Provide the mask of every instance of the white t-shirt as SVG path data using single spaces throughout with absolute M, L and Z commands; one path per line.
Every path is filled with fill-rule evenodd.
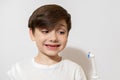
M 34 60 L 35 59 L 30 59 L 32 60 L 23 61 L 25 62 L 15 63 L 17 64 L 13 66 L 11 70 L 8 71 L 8 73 L 10 80 L 86 80 L 86 77 L 83 70 L 80 66 L 80 65 L 77 64 L 69 60 L 67 60 L 65 59 L 60 61 L 60 62 L 53 65 L 47 66 L 49 65 L 44 65 L 36 63 Z

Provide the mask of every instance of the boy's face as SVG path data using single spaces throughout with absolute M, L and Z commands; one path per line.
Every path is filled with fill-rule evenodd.
M 63 50 L 65 47 L 67 42 L 68 36 L 67 24 L 66 24 L 65 20 L 62 20 L 58 22 L 54 29 L 50 31 L 51 30 L 45 29 L 35 28 L 35 31 L 33 35 L 31 28 L 30 31 L 30 35 L 32 40 L 35 41 L 39 51 L 39 53 L 44 55 L 51 56 L 57 56 L 59 52 Z

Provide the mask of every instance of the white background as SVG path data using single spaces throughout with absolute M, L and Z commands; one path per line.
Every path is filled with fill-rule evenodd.
M 31 14 L 35 9 L 44 4 L 51 3 L 56 3 L 62 6 L 68 10 L 72 17 L 72 29 L 69 36 L 69 39 L 67 47 L 69 48 L 64 49 L 68 52 L 70 52 L 70 56 L 76 53 L 85 53 L 86 56 L 88 51 L 90 51 L 95 54 L 95 58 L 98 72 L 99 77 L 100 75 L 100 80 L 120 80 L 120 61 L 120 31 L 120 1 L 118 0 L 0 0 L 0 80 L 7 80 L 7 76 L 5 74 L 11 65 L 20 60 L 24 58 L 29 57 L 36 55 L 37 51 L 35 44 L 31 41 L 29 37 L 27 25 L 28 19 Z M 85 59 L 82 60 L 82 56 L 80 60 L 83 64 L 84 69 L 86 68 L 90 70 L 91 66 L 85 65 Z M 78 61 L 79 63 L 78 58 L 74 58 Z M 71 55 L 71 50 L 73 51 Z

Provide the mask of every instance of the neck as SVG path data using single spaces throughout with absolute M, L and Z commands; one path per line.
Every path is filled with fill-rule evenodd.
M 61 61 L 62 58 L 59 56 L 58 55 L 54 56 L 45 56 L 47 55 L 38 54 L 35 58 L 35 62 L 40 63 L 38 64 L 49 65 L 55 64 Z

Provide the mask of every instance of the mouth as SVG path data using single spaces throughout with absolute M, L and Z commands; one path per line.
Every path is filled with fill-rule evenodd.
M 55 50 L 61 46 L 58 44 L 45 44 L 46 47 L 51 50 Z

